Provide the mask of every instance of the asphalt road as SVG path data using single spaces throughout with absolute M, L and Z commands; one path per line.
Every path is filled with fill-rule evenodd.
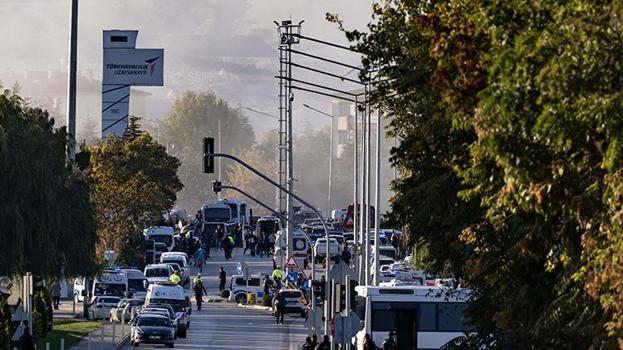
M 201 311 L 197 311 L 193 299 L 193 312 L 191 316 L 191 325 L 186 339 L 178 338 L 174 346 L 179 349 L 211 349 L 218 350 L 243 349 L 266 350 L 289 349 L 300 349 L 304 341 L 306 334 L 302 318 L 292 315 L 288 315 L 285 320 L 285 325 L 276 325 L 275 320 L 268 311 L 249 309 L 240 307 L 232 303 L 204 303 Z M 251 257 L 247 255 L 243 256 L 241 249 L 236 249 L 231 260 L 225 261 L 223 253 L 218 251 L 212 251 L 211 256 L 202 274 L 208 294 L 204 301 L 218 294 L 218 271 L 221 266 L 226 270 L 228 285 L 230 275 L 236 274 L 237 265 L 240 260 L 249 263 L 251 273 L 271 272 L 272 268 L 272 262 L 270 258 Z M 140 345 L 140 349 L 160 349 L 164 346 Z M 194 268 L 191 275 L 195 276 L 198 270 Z M 134 349 L 128 345 L 123 349 Z

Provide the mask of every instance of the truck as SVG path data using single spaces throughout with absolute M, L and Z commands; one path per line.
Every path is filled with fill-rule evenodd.
M 202 235 L 199 235 L 204 242 L 208 239 L 212 237 L 218 226 L 222 227 L 225 232 L 228 232 L 232 216 L 230 206 L 224 204 L 220 204 L 206 204 L 201 207 L 201 218 L 203 225 L 203 231 Z

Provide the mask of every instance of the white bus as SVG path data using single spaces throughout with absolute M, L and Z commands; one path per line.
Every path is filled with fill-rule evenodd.
M 389 287 L 367 286 L 356 286 L 357 304 L 356 313 L 362 321 L 362 328 L 356 335 L 357 349 L 363 349 L 363 339 L 366 334 L 370 334 L 375 343 L 380 346 L 392 330 L 397 332 L 399 349 L 438 349 L 449 342 L 457 338 L 462 337 L 471 332 L 472 328 L 464 315 L 471 293 L 470 289 L 451 289 L 446 287 L 430 286 L 403 286 Z
M 247 225 L 249 222 L 247 212 L 247 205 L 245 201 L 237 199 L 223 199 L 216 203 L 221 204 L 229 206 L 231 210 L 231 218 L 229 222 L 236 224 Z

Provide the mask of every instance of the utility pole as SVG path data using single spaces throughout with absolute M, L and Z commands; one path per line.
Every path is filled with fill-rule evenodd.
M 377 127 L 376 132 L 376 139 L 375 180 L 375 196 L 374 227 L 375 235 L 374 258 L 374 273 L 373 286 L 379 286 L 379 246 L 378 242 L 379 232 L 379 217 L 380 195 L 380 158 L 381 154 L 380 150 L 381 144 L 381 125 L 380 106 L 377 106 L 376 115 L 376 123 Z
M 69 66 L 68 75 L 68 91 L 67 130 L 68 138 L 67 151 L 69 160 L 72 164 L 75 160 L 76 146 L 76 101 L 77 79 L 77 43 L 78 21 L 78 0 L 71 0 L 71 13 L 70 36 Z

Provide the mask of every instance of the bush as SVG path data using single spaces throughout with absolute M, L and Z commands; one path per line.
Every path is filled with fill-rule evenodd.
M 39 291 L 34 294 L 33 325 L 33 334 L 37 339 L 43 337 L 52 329 L 53 321 L 53 313 L 51 301 L 47 290 L 43 289 L 44 290 Z
M 13 331 L 11 324 L 11 313 L 7 302 L 4 300 L 0 302 L 0 349 L 11 349 L 11 338 Z

